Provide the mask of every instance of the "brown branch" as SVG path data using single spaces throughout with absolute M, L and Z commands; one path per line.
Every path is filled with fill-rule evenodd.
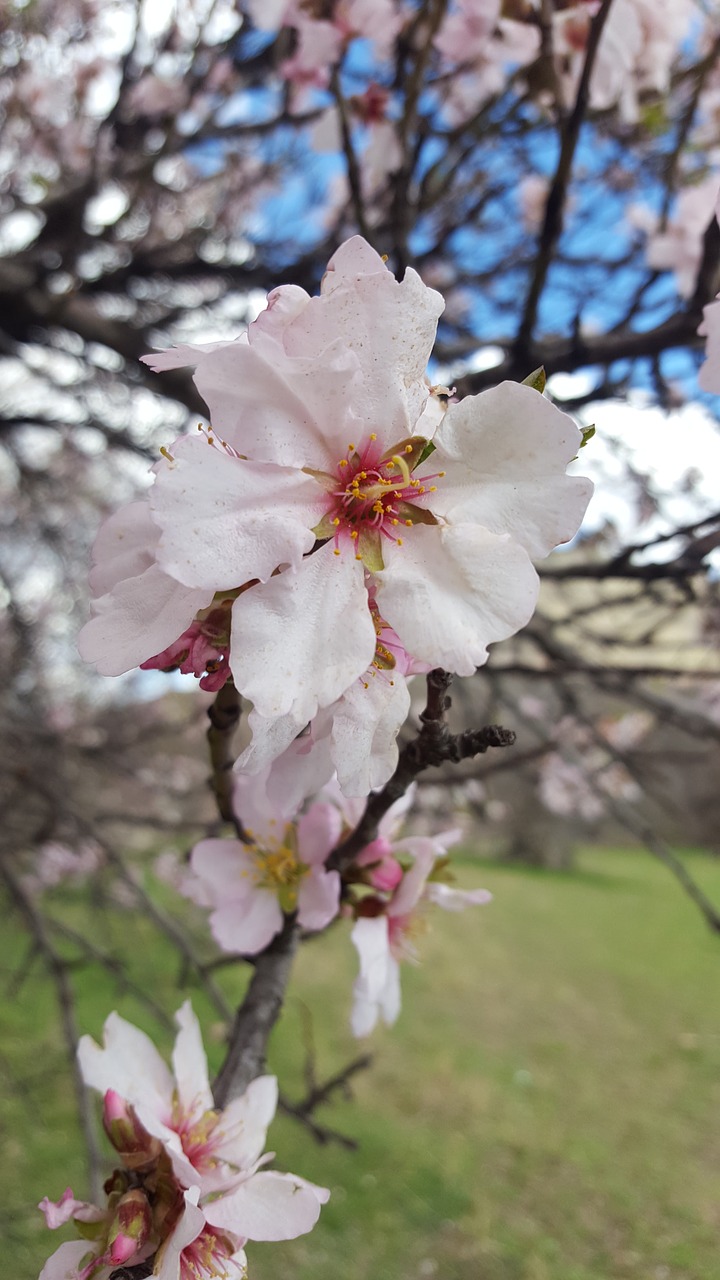
M 588 107 L 591 78 L 603 29 L 613 0 L 602 0 L 601 6 L 591 23 L 584 63 L 572 112 L 563 122 L 560 155 L 548 195 L 533 276 L 530 284 L 516 341 L 517 351 L 522 358 L 528 348 L 532 337 L 539 304 L 555 249 L 562 232 L 564 211 L 573 162 L 582 126 Z
M 493 725 L 455 735 L 450 733 L 446 721 L 446 714 L 452 703 L 447 691 L 453 678 L 450 674 L 439 668 L 427 674 L 427 704 L 420 717 L 421 727 L 417 736 L 402 749 L 395 772 L 382 790 L 370 796 L 364 814 L 354 831 L 333 851 L 326 864 L 329 868 L 341 871 L 350 866 L 362 848 L 376 838 L 378 825 L 385 813 L 408 789 L 413 780 L 428 767 L 436 767 L 448 761 L 457 762 L 485 753 L 490 748 L 512 746 L 515 741 L 515 732 Z
M 286 917 L 283 929 L 273 939 L 266 949 L 257 956 L 251 981 L 244 999 L 236 1015 L 229 1041 L 226 1057 L 213 1087 L 216 1105 L 221 1108 L 243 1093 L 254 1078 L 264 1071 L 266 1049 L 270 1033 L 280 1013 L 299 939 L 299 931 L 295 916 Z
M 219 813 L 224 821 L 233 825 L 239 838 L 247 843 L 247 836 L 233 808 L 232 799 L 233 768 L 235 760 L 233 749 L 234 736 L 239 724 L 241 712 L 241 698 L 230 678 L 218 692 L 207 713 L 211 724 L 207 732 L 212 772 L 210 784 L 215 796 Z
M 373 239 L 366 218 L 362 188 L 362 175 L 354 145 L 346 103 L 343 97 L 338 68 L 334 67 L 331 75 L 330 86 L 338 114 L 343 150 L 346 162 L 348 180 L 354 213 L 359 232 L 372 245 Z

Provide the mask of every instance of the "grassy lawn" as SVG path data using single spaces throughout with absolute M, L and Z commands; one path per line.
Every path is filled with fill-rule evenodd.
M 252 1247 L 251 1280 L 715 1280 L 720 1274 L 720 947 L 664 870 L 641 853 L 588 851 L 575 875 L 532 873 L 491 865 L 459 867 L 461 884 L 484 884 L 495 892 L 494 904 L 456 917 L 437 911 L 422 942 L 423 966 L 404 970 L 404 1010 L 396 1029 L 373 1036 L 374 1066 L 356 1079 L 353 1099 L 339 1099 L 318 1118 L 360 1141 L 360 1151 L 317 1147 L 295 1122 L 281 1117 L 270 1132 L 277 1163 L 332 1187 L 333 1196 L 312 1236 L 286 1245 Z M 53 994 L 36 960 L 17 995 L 8 986 L 27 945 L 11 921 L 0 939 L 0 1143 L 0 1227 L 4 1276 L 32 1280 L 59 1237 L 47 1234 L 33 1205 L 45 1192 L 56 1198 L 68 1183 L 83 1191 L 83 1167 Z M 304 948 L 283 1018 L 272 1045 L 271 1062 L 290 1097 L 302 1093 L 304 1049 L 310 1021 L 320 1075 L 330 1075 L 359 1050 L 346 1029 L 355 959 L 344 927 Z M 134 972 L 170 1011 L 180 1003 L 176 959 L 133 912 L 124 912 L 101 921 L 102 945 L 131 953 Z M 117 993 L 111 978 L 81 969 L 76 976 L 81 1026 L 96 1035 L 113 1006 L 167 1043 L 132 997 Z M 720 903 L 720 866 L 696 854 L 688 860 L 706 890 Z M 222 1053 L 222 1027 L 195 993 L 216 1065 Z M 64 896 L 59 911 L 77 923 L 87 907 Z M 238 994 L 240 974 L 222 975 L 226 992 Z

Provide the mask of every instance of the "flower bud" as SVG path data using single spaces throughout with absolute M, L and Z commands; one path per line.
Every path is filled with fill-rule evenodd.
M 139 1169 L 157 1159 L 161 1148 L 159 1141 L 148 1134 L 137 1118 L 133 1108 L 115 1090 L 107 1090 L 104 1096 L 103 1109 L 103 1125 L 110 1141 L 117 1152 L 121 1154 L 126 1168 Z
M 128 1262 L 147 1242 L 152 1227 L 152 1216 L 150 1206 L 146 1196 L 140 1189 L 134 1189 L 125 1193 L 118 1202 L 108 1236 L 108 1245 L 107 1258 L 112 1265 L 122 1265 Z

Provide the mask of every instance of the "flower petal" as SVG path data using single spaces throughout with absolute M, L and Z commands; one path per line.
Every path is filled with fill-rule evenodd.
M 274 333 L 255 331 L 250 346 L 240 346 L 211 354 L 199 366 L 194 380 L 209 407 L 214 430 L 236 450 L 255 461 L 290 466 L 326 469 L 345 453 L 350 392 L 358 369 L 357 357 L 332 334 L 328 347 L 306 359 L 287 354 Z M 295 324 L 304 325 L 304 311 Z
M 360 963 L 360 971 L 353 988 L 353 1007 L 351 1017 L 351 1028 L 355 1036 L 361 1037 L 370 1033 L 376 1024 L 379 1010 L 385 989 L 392 980 L 390 974 L 392 957 L 390 950 L 389 932 L 387 916 L 361 918 L 356 921 L 351 934 L 352 941 L 358 952 Z
M 298 897 L 298 921 L 303 928 L 313 931 L 325 928 L 338 913 L 341 887 L 340 877 L 337 871 L 326 871 L 319 867 L 313 867 L 310 874 L 301 882 Z
M 582 437 L 575 423 L 533 388 L 506 381 L 496 387 L 451 405 L 433 439 L 437 449 L 432 461 L 433 470 L 445 470 L 445 475 L 429 501 L 433 512 L 454 524 L 474 522 L 497 534 L 509 533 L 533 558 L 545 556 L 556 546 L 569 540 L 576 534 L 594 486 L 588 479 L 564 475 L 567 464 L 577 455 Z
M 231 953 L 254 954 L 264 949 L 283 925 L 283 916 L 277 896 L 273 890 L 264 888 L 255 888 L 244 902 L 234 901 L 217 909 L 210 917 L 211 930 L 220 947 Z
M 152 520 L 147 499 L 126 504 L 107 518 L 102 524 L 93 544 L 92 553 L 93 566 L 89 576 L 90 585 L 94 596 L 103 595 L 110 591 L 122 580 L 139 576 L 154 563 L 154 549 L 159 539 L 159 530 Z
M 315 866 L 323 863 L 338 841 L 342 826 L 342 818 L 336 807 L 330 804 L 316 803 L 297 821 L 298 856 L 303 863 L 310 866 Z
M 410 693 L 404 676 L 381 673 L 372 678 L 355 681 L 334 707 L 332 735 L 332 751 L 342 792 L 349 797 L 366 796 L 371 790 L 382 787 L 395 770 L 398 758 L 397 735 L 410 710 Z
M 39 1280 L 74 1280 L 80 1269 L 81 1263 L 86 1262 L 97 1253 L 87 1241 L 71 1241 L 61 1244 L 46 1262 L 39 1276 Z M 109 1267 L 102 1272 L 97 1273 L 98 1280 L 102 1280 L 111 1273 Z
M 160 653 L 182 635 L 199 611 L 211 603 L 215 589 L 189 588 L 179 583 L 153 564 L 138 576 L 126 579 L 114 586 L 111 592 L 99 598 L 93 605 L 94 615 L 83 627 L 78 638 L 78 651 L 84 660 L 94 664 L 101 675 L 120 675 Z
M 181 1256 L 184 1249 L 200 1236 L 206 1224 L 204 1211 L 197 1206 L 198 1188 L 195 1187 L 184 1193 L 185 1204 L 181 1215 L 171 1233 L 166 1239 L 158 1252 L 153 1273 L 157 1280 L 180 1280 L 184 1270 L 181 1266 Z
M 239 840 L 210 838 L 198 843 L 192 850 L 190 862 L 193 871 L 210 891 L 216 904 L 222 904 L 231 899 L 239 904 L 252 893 L 254 864 L 252 857 Z
M 442 883 L 431 882 L 427 884 L 425 896 L 428 901 L 450 912 L 459 912 L 472 905 L 483 905 L 492 901 L 492 894 L 488 891 L 481 888 L 470 890 L 462 890 L 454 888 Z
M 274 1117 L 277 1106 L 278 1094 L 277 1079 L 273 1076 L 260 1076 L 251 1082 L 244 1094 L 230 1101 L 224 1109 L 214 1135 L 214 1154 L 218 1159 L 243 1170 L 253 1168 L 264 1151 L 267 1129 Z
M 78 1047 L 78 1061 L 85 1084 L 103 1094 L 109 1089 L 113 1089 L 124 1099 L 132 1104 L 142 1102 L 155 1109 L 166 1119 L 171 1114 L 174 1084 L 171 1073 L 155 1046 L 146 1034 L 113 1011 L 104 1024 L 102 1049 L 89 1035 L 81 1036 Z
M 45 1216 L 46 1226 L 50 1229 L 57 1229 L 73 1219 L 85 1222 L 94 1222 L 102 1220 L 106 1215 L 104 1210 L 88 1202 L 77 1200 L 74 1196 L 72 1190 L 69 1186 L 57 1202 L 52 1202 L 46 1195 L 37 1206 Z
M 479 526 L 467 524 L 457 527 L 416 526 L 401 548 L 389 543 L 385 550 L 385 569 L 376 575 L 378 603 L 382 613 L 400 637 L 405 648 L 420 659 L 460 675 L 470 675 L 487 660 L 487 645 L 511 636 L 528 622 L 535 608 L 538 590 L 538 577 L 525 551 L 508 537 L 493 534 Z
M 269 717 L 291 714 L 297 721 L 310 722 L 320 707 L 330 705 L 369 666 L 375 651 L 376 636 L 368 605 L 362 565 L 349 554 L 336 556 L 330 543 L 303 561 L 296 573 L 286 571 L 244 593 L 234 604 L 231 644 L 231 665 L 238 690 L 251 700 L 260 714 Z
M 209 1083 L 207 1061 L 198 1020 L 192 1008 L 191 1002 L 187 999 L 174 1016 L 179 1028 L 173 1051 L 172 1060 L 180 1108 L 186 1117 L 198 1116 L 213 1108 L 214 1102 Z
M 298 566 L 303 555 L 313 547 L 315 539 L 311 531 L 327 507 L 326 496 L 314 480 L 298 471 L 240 459 L 202 439 L 189 437 L 173 444 L 173 461 L 159 470 L 150 499 L 153 517 L 163 533 L 156 553 L 159 565 L 188 587 L 212 587 L 214 591 L 235 589 L 256 578 L 266 582 L 280 565 Z
M 284 1174 L 273 1171 L 263 1171 L 255 1174 L 229 1195 L 213 1201 L 205 1207 L 206 1219 L 213 1225 L 254 1241 L 275 1241 L 292 1239 L 310 1231 L 318 1220 L 321 1204 L 326 1202 L 329 1192 L 291 1174 Z

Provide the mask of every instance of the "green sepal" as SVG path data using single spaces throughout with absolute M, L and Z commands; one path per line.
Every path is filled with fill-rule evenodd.
M 403 458 L 410 472 L 414 471 L 421 459 L 429 443 L 426 437 L 420 436 L 411 436 L 401 440 L 384 452 L 382 461 L 387 462 L 397 455 Z
M 526 385 L 531 387 L 542 394 L 544 392 L 547 380 L 544 366 L 541 365 L 522 380 L 521 385 Z
M 425 508 L 403 501 L 398 501 L 394 507 L 398 517 L 403 523 L 409 520 L 414 524 L 437 525 L 438 521 L 431 511 Z
M 425 447 L 419 459 L 418 466 L 422 465 L 435 451 L 436 447 L 432 441 L 429 441 Z
M 580 447 L 582 449 L 593 438 L 596 433 L 596 427 L 595 424 L 587 427 L 582 427 L 580 428 L 582 436 Z
M 357 549 L 356 553 L 362 561 L 365 567 L 369 572 L 376 573 L 381 571 L 385 568 L 382 553 L 381 536 L 378 529 L 362 529 L 359 534 L 356 544 Z
M 297 885 L 284 885 L 279 888 L 278 896 L 280 905 L 282 910 L 285 914 L 291 914 L 297 909 L 298 895 Z
M 308 467 L 302 468 L 302 471 L 314 479 L 328 492 L 334 493 L 343 485 L 336 475 L 334 476 L 322 470 L 318 470 Z
M 333 518 L 331 514 L 326 514 L 320 521 L 311 531 L 319 541 L 324 541 L 332 537 L 336 534 L 338 526 L 333 523 Z

